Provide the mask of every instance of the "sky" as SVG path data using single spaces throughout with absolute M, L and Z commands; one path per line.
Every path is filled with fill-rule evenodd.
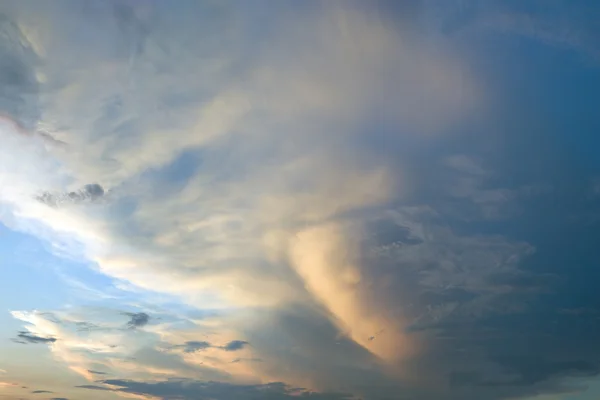
M 292 400 L 302 397 L 317 400 L 594 400 L 600 398 L 600 247 L 600 112 L 600 3 L 593 0 L 263 0 L 249 1 L 177 0 L 0 0 L 0 399 Z

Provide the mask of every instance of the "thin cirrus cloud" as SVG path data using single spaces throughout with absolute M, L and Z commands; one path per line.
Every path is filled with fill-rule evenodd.
M 543 160 L 534 166 L 513 155 L 509 164 L 496 156 L 522 154 L 531 116 L 506 117 L 520 112 L 496 99 L 494 76 L 510 81 L 510 73 L 484 69 L 478 52 L 489 51 L 499 31 L 508 37 L 522 31 L 522 11 L 494 5 L 454 8 L 435 1 L 412 7 L 377 1 L 373 7 L 352 2 L 259 4 L 138 2 L 122 0 L 76 7 L 67 3 L 20 3 L 7 8 L 1 27 L 10 39 L 0 38 L 0 75 L 14 90 L 1 91 L 0 106 L 7 116 L 0 120 L 0 222 L 46 240 L 58 255 L 84 261 L 109 278 L 117 296 L 93 297 L 112 306 L 92 313 L 89 305 L 51 310 L 53 317 L 38 311 L 12 311 L 12 315 L 26 326 L 16 340 L 46 345 L 56 361 L 84 381 L 71 386 L 80 392 L 164 398 L 255 398 L 290 399 L 304 395 L 319 399 L 394 398 L 501 399 L 572 390 L 566 376 L 596 376 L 598 348 L 591 336 L 596 319 L 583 319 L 573 296 L 573 277 L 550 262 L 557 247 L 549 245 L 548 232 L 581 232 L 559 218 L 586 189 L 560 174 L 540 173 L 567 166 Z M 534 226 L 554 222 L 543 234 L 524 228 L 525 221 Z M 559 37 L 535 29 L 533 40 Z M 531 206 L 551 196 L 556 200 L 546 208 Z M 156 292 L 170 296 L 156 305 Z M 547 152 L 565 148 L 549 143 Z M 554 38 L 538 46 L 554 46 Z M 116 308 L 115 301 L 133 299 Z

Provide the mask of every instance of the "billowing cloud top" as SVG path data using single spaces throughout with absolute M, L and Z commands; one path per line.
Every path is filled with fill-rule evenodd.
M 600 298 L 595 290 L 600 174 L 594 133 L 600 125 L 596 106 L 600 91 L 598 5 L 592 2 L 487 1 L 317 1 L 311 2 L 118 0 L 87 2 L 14 0 L 0 4 L 0 223 L 8 236 L 41 242 L 35 273 L 24 278 L 16 265 L 24 247 L 0 246 L 0 258 L 14 257 L 0 279 L 15 285 L 27 280 L 26 292 L 0 296 L 11 311 L 5 326 L 7 354 L 23 354 L 21 363 L 0 356 L 1 390 L 14 397 L 48 393 L 64 398 L 235 399 L 292 399 L 302 395 L 317 399 L 508 399 L 582 391 L 600 371 Z M 22 368 L 23 363 L 39 365 L 34 372 Z

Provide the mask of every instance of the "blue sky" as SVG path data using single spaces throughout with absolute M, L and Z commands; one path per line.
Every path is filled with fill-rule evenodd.
M 0 399 L 252 399 L 291 400 L 301 395 L 320 400 L 460 399 L 593 400 L 600 394 L 600 298 L 597 291 L 600 223 L 600 114 L 600 5 L 593 1 L 490 0 L 340 1 L 170 1 L 165 0 L 53 1 L 14 0 L 0 4 Z

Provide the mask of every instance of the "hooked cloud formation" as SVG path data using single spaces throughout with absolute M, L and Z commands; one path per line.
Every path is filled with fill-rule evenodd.
M 597 289 L 597 225 L 600 208 L 594 159 L 570 132 L 597 132 L 598 112 L 582 104 L 572 87 L 587 88 L 590 104 L 598 104 L 596 6 L 560 13 L 562 1 L 538 14 L 538 2 L 461 2 L 462 8 L 445 1 L 375 2 L 184 2 L 115 0 L 84 3 L 21 1 L 0 5 L 0 223 L 37 239 L 67 267 L 48 263 L 75 292 L 53 293 L 41 312 L 25 302 L 10 306 L 12 317 L 25 326 L 14 341 L 47 345 L 53 361 L 69 371 L 70 389 L 94 396 L 144 396 L 168 399 L 349 399 L 498 400 L 573 392 L 600 373 L 600 346 L 594 334 L 600 327 Z M 558 97 L 581 107 L 566 111 L 551 92 L 557 84 Z

